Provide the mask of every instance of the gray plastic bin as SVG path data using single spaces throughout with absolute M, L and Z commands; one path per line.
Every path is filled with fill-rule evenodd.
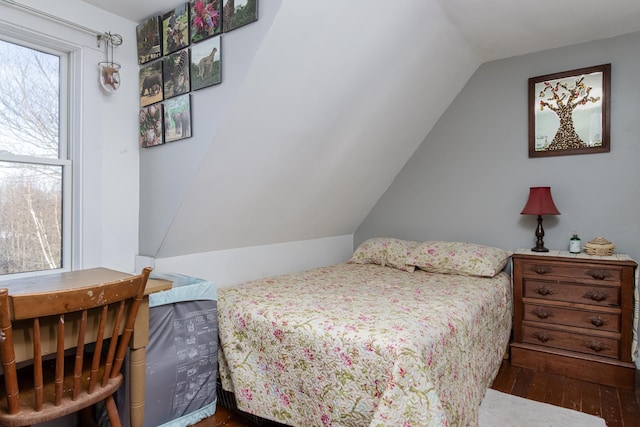
M 173 286 L 170 290 L 149 295 L 149 341 L 146 347 L 146 371 L 144 427 L 186 427 L 214 414 L 216 407 L 217 351 L 218 341 L 216 288 L 211 282 L 183 275 L 157 273 L 153 271 L 151 277 L 173 281 Z M 126 386 L 120 390 L 117 399 L 119 408 L 127 408 L 119 411 L 124 426 L 130 425 L 128 406 L 129 376 L 125 370 Z M 105 412 L 100 418 L 99 425 L 108 425 L 108 420 L 104 423 Z
M 186 276 L 171 274 L 153 274 L 152 277 L 170 280 L 174 283 L 171 290 L 150 295 L 150 328 L 146 359 L 147 360 L 145 398 L 145 426 L 151 427 L 166 426 L 188 426 L 214 414 L 216 407 L 217 352 L 218 338 L 216 288 L 211 282 Z

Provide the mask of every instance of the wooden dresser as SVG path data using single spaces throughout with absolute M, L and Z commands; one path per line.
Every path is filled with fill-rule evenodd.
M 514 334 L 511 350 L 512 364 L 583 380 L 633 390 L 635 379 L 635 365 L 632 361 L 634 287 L 636 263 L 623 254 L 609 257 L 591 256 L 585 254 L 573 255 L 565 251 L 553 251 L 543 254 L 521 249 L 513 255 L 514 319 Z

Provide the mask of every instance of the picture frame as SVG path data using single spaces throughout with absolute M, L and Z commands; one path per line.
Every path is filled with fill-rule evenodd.
M 140 123 L 139 138 L 139 143 L 141 148 L 146 148 L 163 144 L 165 142 L 164 138 L 163 107 L 162 103 L 159 103 L 140 108 L 140 115 L 139 119 Z
M 144 66 L 140 67 L 139 74 L 140 106 L 142 107 L 162 101 L 164 99 L 163 90 L 162 61 L 156 61 Z
M 164 102 L 164 142 L 171 142 L 192 137 L 191 124 L 191 94 L 186 94 L 171 99 Z
M 610 105 L 611 63 L 529 78 L 528 85 L 529 145 L 529 157 L 544 157 L 566 155 L 610 152 Z
M 223 32 L 228 32 L 258 20 L 258 0 L 223 0 Z
M 137 49 L 138 55 L 138 61 L 139 65 L 149 62 L 162 56 L 162 41 L 160 29 L 160 16 L 154 16 L 138 24 L 136 28 Z
M 196 43 L 222 33 L 222 0 L 190 0 L 190 27 L 191 43 Z
M 166 99 L 190 92 L 190 50 L 187 48 L 180 51 L 175 52 L 163 58 L 162 63 L 164 83 L 164 98 Z
M 164 56 L 189 46 L 190 42 L 189 23 L 190 23 L 189 14 L 189 3 L 184 3 L 165 14 L 162 19 L 163 51 Z
M 191 75 L 191 87 L 193 91 L 206 87 L 221 83 L 221 37 L 217 36 L 191 46 L 191 61 L 190 65 Z

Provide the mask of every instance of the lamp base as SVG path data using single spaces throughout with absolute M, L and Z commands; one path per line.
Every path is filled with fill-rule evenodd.
M 531 248 L 531 251 L 536 252 L 549 252 L 549 249 L 548 249 L 543 246 L 538 246 Z
M 543 220 L 541 215 L 538 215 L 537 222 L 537 226 L 535 234 L 536 238 L 537 238 L 535 247 L 530 250 L 537 252 L 549 252 L 549 249 L 545 248 L 544 245 L 543 238 L 545 234 L 542 225 Z

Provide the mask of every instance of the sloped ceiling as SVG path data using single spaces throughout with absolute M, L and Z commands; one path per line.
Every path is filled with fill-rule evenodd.
M 149 255 L 163 257 L 225 249 L 349 234 L 354 232 L 461 88 L 482 62 L 640 30 L 640 3 L 636 0 L 540 0 L 533 2 L 458 0 L 332 0 L 312 1 L 284 0 L 272 25 L 261 45 L 225 121 L 188 190 L 159 247 Z M 156 11 L 175 6 L 175 1 L 84 0 L 137 22 Z
M 339 1 L 312 2 L 284 1 L 252 64 L 226 122 L 216 135 L 215 146 L 202 161 L 207 166 L 199 171 L 161 248 L 160 255 L 168 255 L 169 248 L 189 248 L 195 252 L 352 234 L 479 63 L 457 31 L 443 16 L 437 4 L 420 0 L 397 2 L 391 20 L 388 7 L 370 7 L 362 0 L 358 9 Z M 204 194 L 215 195 L 202 210 Z M 437 40 L 447 40 L 446 49 Z M 208 243 L 203 236 L 213 236 Z

